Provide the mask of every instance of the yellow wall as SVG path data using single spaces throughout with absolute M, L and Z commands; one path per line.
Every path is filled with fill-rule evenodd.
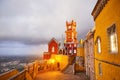
M 78 47 L 77 50 L 77 56 L 85 57 L 84 56 L 84 48 L 82 47 Z
M 95 63 L 96 67 L 95 65 L 96 75 L 96 80 L 120 80 L 120 67 L 108 64 L 97 60 L 95 60 Z M 99 75 L 98 66 L 99 63 L 103 64 L 102 65 L 102 75 Z
M 56 60 L 56 61 L 60 63 L 60 70 L 62 70 L 66 68 L 68 64 L 68 56 L 66 55 L 52 55 L 51 58 Z
M 95 21 L 96 31 L 94 35 L 94 43 L 96 40 L 97 36 L 100 36 L 101 38 L 101 49 L 102 47 L 101 51 L 103 52 L 99 53 L 101 54 L 97 53 L 97 45 L 95 45 L 95 58 L 106 61 L 117 64 L 120 64 L 120 46 L 119 48 L 120 44 L 120 8 L 119 10 L 120 6 L 120 0 L 109 0 L 108 2 L 103 9 L 96 19 Z M 95 61 L 95 66 L 96 76 L 97 80 L 120 80 L 120 67 L 117 67 L 103 62 L 96 60 Z M 109 53 L 109 50 L 108 45 L 109 47 L 108 43 L 109 44 L 107 32 L 107 28 L 111 26 L 114 22 L 116 25 L 117 32 L 118 38 L 118 52 L 117 54 L 113 54 Z M 102 73 L 103 73 L 101 77 L 98 73 L 98 65 L 99 61 L 102 65 Z
M 95 23 L 96 29 L 96 30 L 94 38 L 96 41 L 96 37 L 99 36 L 101 37 L 101 42 L 102 52 L 103 53 L 94 55 L 97 56 L 99 58 L 110 61 L 110 62 L 114 62 L 120 64 L 120 54 L 115 54 L 117 55 L 113 54 L 113 55 L 108 53 L 109 49 L 108 46 L 109 42 L 108 44 L 109 40 L 108 42 L 107 28 L 109 27 L 114 23 L 116 23 L 117 32 L 118 36 L 118 42 L 120 45 L 120 8 L 119 10 L 120 6 L 120 0 L 111 0 L 107 2 L 109 3 L 107 4 L 106 4 L 102 11 L 96 19 Z M 119 49 L 120 51 L 120 46 Z M 97 53 L 97 50 L 96 51 Z M 100 55 L 102 56 L 99 56 Z

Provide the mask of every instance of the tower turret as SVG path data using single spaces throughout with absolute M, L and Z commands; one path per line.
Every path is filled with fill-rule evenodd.
M 66 21 L 66 32 L 65 30 L 66 38 L 64 43 L 65 47 L 65 51 L 67 55 L 76 55 L 77 51 L 77 42 L 78 44 L 77 35 L 76 27 L 76 23 L 73 19 L 71 22 Z

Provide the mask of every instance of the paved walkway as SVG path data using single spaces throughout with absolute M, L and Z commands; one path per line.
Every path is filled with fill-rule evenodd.
M 85 79 L 85 75 L 86 74 L 82 73 L 75 75 L 72 74 L 72 69 L 71 68 L 73 67 L 69 66 L 68 69 L 67 68 L 64 72 L 56 71 L 52 71 L 43 73 L 39 73 L 36 77 L 35 80 L 87 80 Z
M 70 74 L 66 74 L 62 73 L 59 71 L 54 71 L 50 72 L 40 73 L 40 74 L 36 76 L 35 80 L 85 80 L 85 77 L 83 76 Z
M 73 74 L 73 65 L 69 65 L 65 71 L 63 71 L 63 73 L 68 74 Z

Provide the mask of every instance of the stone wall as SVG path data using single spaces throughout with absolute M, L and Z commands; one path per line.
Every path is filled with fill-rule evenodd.
M 61 70 L 65 69 L 69 62 L 68 59 L 69 61 L 69 57 L 66 55 L 52 55 L 51 57 L 53 60 L 54 58 L 56 62 L 59 63 L 60 70 Z
M 0 75 L 0 80 L 6 80 L 16 74 L 19 73 L 18 70 L 14 69 L 12 70 L 11 70 L 7 72 Z

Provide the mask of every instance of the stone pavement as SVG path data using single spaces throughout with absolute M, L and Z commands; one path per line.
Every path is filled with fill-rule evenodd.
M 84 78 L 86 77 L 82 75 L 84 74 L 80 75 L 66 74 L 59 71 L 49 71 L 51 72 L 40 73 L 40 74 L 36 76 L 35 80 L 87 80 Z
M 64 71 L 63 72 L 59 71 L 50 71 L 48 72 L 40 73 L 36 76 L 35 80 L 86 80 L 86 78 L 85 73 L 79 73 L 75 75 L 72 73 L 72 65 L 68 66 L 68 68 Z

